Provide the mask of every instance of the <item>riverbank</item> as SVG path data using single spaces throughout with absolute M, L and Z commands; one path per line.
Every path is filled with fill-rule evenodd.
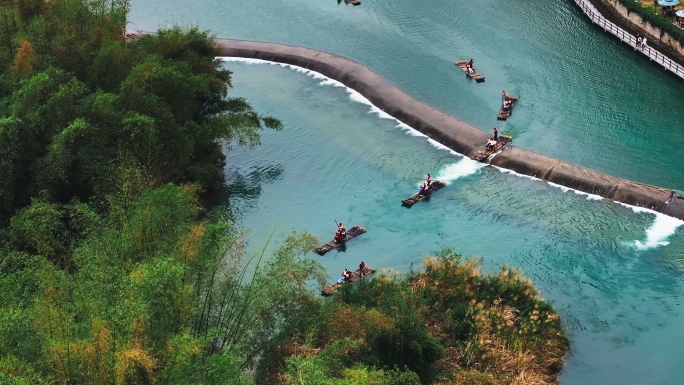
M 386 113 L 451 149 L 466 156 L 471 156 L 479 150 L 490 135 L 474 127 L 414 99 L 363 65 L 344 57 L 313 49 L 279 44 L 225 39 L 215 39 L 220 56 L 250 58 L 290 64 L 314 71 L 336 80 L 357 91 Z M 490 164 L 580 191 L 627 204 L 646 208 L 684 220 L 684 205 L 677 204 L 677 200 L 670 200 L 671 194 L 669 190 L 617 178 L 523 149 L 510 146 L 489 160 Z

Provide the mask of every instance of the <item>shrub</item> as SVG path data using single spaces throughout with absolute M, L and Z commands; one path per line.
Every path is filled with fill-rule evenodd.
M 334 296 L 327 299 L 315 316 L 316 322 L 310 324 L 277 352 L 289 358 L 286 371 L 293 382 L 317 383 L 322 378 L 330 377 L 325 384 L 350 383 L 407 384 L 422 383 L 489 384 L 522 383 L 555 384 L 569 344 L 561 329 L 560 320 L 551 306 L 542 300 L 530 280 L 523 278 L 518 271 L 504 266 L 497 274 L 481 274 L 477 260 L 464 260 L 451 249 L 445 248 L 434 257 L 426 257 L 424 272 L 413 272 L 405 277 L 382 275 L 345 286 Z M 385 372 L 384 377 L 374 377 L 371 367 Z

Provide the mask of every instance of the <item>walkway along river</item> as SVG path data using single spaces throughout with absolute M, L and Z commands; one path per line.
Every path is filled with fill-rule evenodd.
M 684 79 L 684 66 L 671 59 L 649 45 L 645 47 L 637 47 L 637 37 L 631 34 L 606 18 L 601 13 L 589 0 L 574 0 L 575 2 L 590 19 L 594 23 L 608 32 L 612 34 L 625 43 L 647 56 L 651 60 L 661 65 L 664 69 L 672 72 L 675 76 Z
M 347 58 L 313 49 L 278 44 L 224 39 L 216 39 L 220 56 L 258 59 L 294 65 L 323 74 L 357 91 L 386 113 L 455 151 L 470 157 L 483 146 L 489 135 L 478 129 L 414 99 L 366 67 Z M 620 179 L 516 147 L 510 146 L 488 160 L 491 164 L 587 193 L 601 196 L 612 200 L 661 212 L 680 219 L 684 219 L 684 200 L 674 197 L 669 190 Z

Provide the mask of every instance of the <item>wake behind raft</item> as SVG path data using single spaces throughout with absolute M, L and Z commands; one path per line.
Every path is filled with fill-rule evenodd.
M 431 181 L 431 183 L 428 190 L 422 194 L 420 193 L 415 194 L 409 198 L 401 201 L 403 206 L 410 207 L 414 204 L 420 201 L 427 199 L 432 194 L 446 186 L 446 183 L 438 180 Z
M 499 135 L 496 140 L 492 139 L 489 140 L 484 149 L 480 150 L 477 154 L 471 157 L 471 159 L 482 162 L 485 160 L 496 151 L 497 151 L 503 147 L 512 140 L 512 137 L 507 135 Z
M 346 237 L 338 241 L 334 239 L 322 246 L 313 250 L 320 255 L 323 255 L 329 251 L 330 251 L 344 245 L 349 241 L 354 238 L 366 232 L 366 229 L 357 225 L 356 225 L 346 232 Z

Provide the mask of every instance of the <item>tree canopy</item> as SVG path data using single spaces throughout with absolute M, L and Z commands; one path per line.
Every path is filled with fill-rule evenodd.
M 259 144 L 259 130 L 265 127 L 280 129 L 282 124 L 276 119 L 259 115 L 244 99 L 227 97 L 232 75 L 215 57 L 216 51 L 209 35 L 195 28 L 185 31 L 175 28 L 127 41 L 124 36 L 125 2 L 97 0 L 19 0 L 1 5 L 0 43 L 0 115 L 1 180 L 0 185 L 1 219 L 5 221 L 39 194 L 55 202 L 67 203 L 74 198 L 96 205 L 99 211 L 106 210 L 106 198 L 116 190 L 121 168 L 135 168 L 153 187 L 168 183 L 196 183 L 203 188 L 212 188 L 222 181 L 223 146 L 234 141 L 241 145 L 252 146 Z

